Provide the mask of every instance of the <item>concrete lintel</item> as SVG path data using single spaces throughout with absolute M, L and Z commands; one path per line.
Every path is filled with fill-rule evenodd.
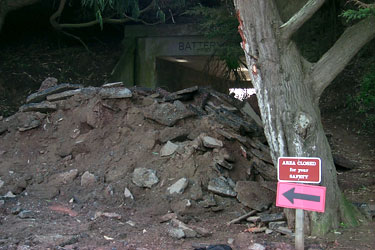
M 175 36 L 198 35 L 203 35 L 197 30 L 199 29 L 198 24 L 162 24 L 158 25 L 126 25 L 124 29 L 124 38 L 131 37 L 157 37 L 170 36 L 177 37 Z

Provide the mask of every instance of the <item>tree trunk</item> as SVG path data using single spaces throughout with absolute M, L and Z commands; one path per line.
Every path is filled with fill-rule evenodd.
M 41 0 L 0 0 L 0 34 L 2 29 L 7 13 L 8 15 L 8 12 L 14 10 L 27 6 L 31 5 L 40 1 Z
M 0 34 L 5 20 L 5 16 L 6 17 L 8 11 L 8 7 L 6 1 L 2 0 L 0 0 Z
M 242 46 L 244 50 L 252 81 L 255 87 L 264 126 L 264 131 L 271 150 L 271 156 L 276 167 L 278 157 L 282 156 L 309 157 L 319 157 L 322 162 L 322 180 L 321 185 L 326 187 L 326 204 L 325 213 L 318 213 L 314 212 L 308 213 L 306 225 L 309 233 L 316 235 L 321 235 L 333 228 L 337 228 L 341 221 L 351 224 L 357 222 L 353 214 L 348 215 L 347 206 L 338 187 L 335 168 L 332 157 L 330 148 L 323 129 L 318 104 L 319 96 L 315 96 L 314 85 L 314 79 L 311 74 L 314 65 L 306 61 L 300 54 L 294 42 L 289 39 L 294 30 L 300 27 L 296 24 L 291 24 L 289 30 L 283 31 L 283 25 L 275 2 L 270 0 L 235 0 L 235 5 L 237 10 L 240 24 L 240 31 L 244 40 Z M 309 1 L 318 5 L 325 1 Z M 288 216 L 288 222 L 293 221 L 292 217 Z M 321 6 L 309 6 L 314 9 Z

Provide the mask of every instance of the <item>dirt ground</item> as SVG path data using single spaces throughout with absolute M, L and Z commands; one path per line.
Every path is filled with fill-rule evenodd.
M 248 249 L 254 243 L 262 244 L 267 249 L 293 249 L 294 238 L 274 232 L 270 234 L 247 232 L 248 223 L 225 225 L 230 221 L 247 212 L 246 208 L 233 198 L 215 197 L 221 208 L 218 212 L 199 206 L 199 200 L 208 193 L 206 189 L 209 177 L 216 174 L 208 165 L 214 151 L 196 153 L 193 164 L 190 158 L 183 158 L 188 154 L 187 150 L 168 157 L 161 157 L 159 153 L 162 147 L 161 135 L 166 136 L 165 127 L 145 118 L 143 111 L 153 102 L 146 96 L 133 97 L 129 100 L 104 103 L 96 99 L 74 97 L 64 103 L 64 108 L 49 114 L 38 128 L 22 132 L 12 129 L 0 136 L 0 178 L 4 183 L 0 187 L 2 197 L 10 190 L 16 197 L 3 197 L 0 206 L 0 249 L 194 249 L 194 245 L 227 244 L 234 249 Z M 4 46 L 0 49 L 0 110 L 4 120 L 24 103 L 27 95 L 36 91 L 47 76 L 54 76 L 61 82 L 81 83 L 87 86 L 99 86 L 107 81 L 110 71 L 119 55 L 118 45 L 112 46 L 97 45 L 94 55 L 88 55 L 84 49 L 75 47 L 58 49 L 44 46 L 24 48 L 24 45 Z M 359 117 L 353 112 L 342 109 L 342 99 L 350 90 L 345 86 L 341 88 L 336 85 L 334 89 L 328 89 L 322 101 L 322 120 L 332 146 L 332 150 L 359 164 L 354 170 L 338 169 L 339 184 L 349 201 L 375 205 L 375 147 L 374 132 L 363 132 Z M 348 228 L 344 225 L 324 238 L 306 237 L 305 241 L 306 249 L 375 249 L 375 222 L 367 219 L 359 228 Z M 230 173 L 231 178 L 238 181 L 246 170 L 246 162 L 241 155 L 239 143 L 225 140 L 216 133 L 218 126 L 209 119 L 188 118 L 178 122 L 177 127 L 188 131 L 190 136 L 205 133 L 223 140 L 225 147 L 235 160 L 235 171 Z M 188 225 L 205 229 L 202 237 L 178 239 L 170 236 L 170 222 L 163 222 L 162 216 L 172 212 L 178 213 L 179 219 Z M 132 182 L 131 175 L 135 168 L 145 166 L 156 169 L 160 182 L 152 188 L 140 188 Z M 203 188 L 197 190 L 190 183 L 186 191 L 178 197 L 166 195 L 166 188 L 184 175 Z M 86 171 L 94 175 L 95 179 L 92 183 L 82 184 L 82 177 Z M 187 148 L 191 146 L 190 141 L 185 138 L 177 142 Z M 134 199 L 124 196 L 125 187 L 132 192 Z M 192 206 L 183 205 L 187 198 Z M 68 172 L 77 169 L 77 174 Z M 25 50 L 30 51 L 28 55 L 23 54 Z M 342 98 L 336 96 L 340 92 Z

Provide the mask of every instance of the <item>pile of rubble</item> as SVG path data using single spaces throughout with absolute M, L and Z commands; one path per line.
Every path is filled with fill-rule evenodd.
M 184 218 L 203 211 L 218 212 L 238 206 L 245 208 L 246 214 L 227 223 L 231 224 L 247 220 L 251 232 L 267 232 L 276 231 L 286 234 L 292 234 L 286 224 L 284 216 L 274 205 L 276 188 L 276 174 L 263 133 L 260 119 L 249 104 L 210 89 L 194 87 L 171 93 L 162 89 L 126 88 L 120 83 L 112 83 L 97 87 L 85 87 L 73 84 L 55 84 L 42 88 L 27 98 L 26 102 L 15 115 L 0 120 L 0 194 L 3 200 L 24 195 L 41 199 L 60 199 L 72 202 L 101 202 L 111 204 L 125 204 L 131 206 L 167 206 L 169 212 L 160 221 L 170 223 L 169 235 L 176 238 L 207 236 L 206 229 L 185 224 Z

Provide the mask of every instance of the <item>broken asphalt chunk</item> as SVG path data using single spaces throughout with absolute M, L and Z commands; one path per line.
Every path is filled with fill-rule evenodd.
M 194 115 L 196 115 L 190 111 L 186 108 L 184 104 L 179 101 L 175 101 L 173 104 L 169 103 L 165 103 L 159 104 L 155 103 L 144 110 L 144 116 L 149 119 L 153 120 L 161 124 L 168 126 L 172 126 L 178 122 L 178 121 Z
M 268 207 L 269 205 L 273 203 L 276 197 L 275 193 L 265 188 L 260 186 L 258 182 L 250 181 L 237 181 L 235 190 L 237 193 L 237 199 L 244 205 L 248 207 L 256 210 L 261 211 Z
M 115 88 L 101 88 L 99 91 L 99 96 L 103 99 L 117 99 L 128 98 L 132 97 L 132 93 L 129 89 L 121 87 L 117 87 Z
M 234 191 L 228 181 L 223 177 L 218 177 L 220 178 L 214 178 L 210 180 L 208 186 L 208 190 L 212 192 L 220 195 L 232 197 L 236 197 L 237 196 L 237 192 Z
M 52 112 L 57 110 L 57 106 L 55 103 L 47 102 L 49 101 L 44 101 L 40 103 L 31 103 L 23 105 L 19 108 L 19 111 L 22 112 L 27 112 L 34 111 L 43 113 Z
M 82 85 L 65 83 L 66 84 L 61 84 L 51 87 L 39 92 L 31 94 L 31 95 L 27 97 L 26 102 L 27 103 L 36 102 L 40 102 L 46 99 L 47 96 L 50 95 L 62 92 L 69 90 L 78 89 L 83 87 Z

